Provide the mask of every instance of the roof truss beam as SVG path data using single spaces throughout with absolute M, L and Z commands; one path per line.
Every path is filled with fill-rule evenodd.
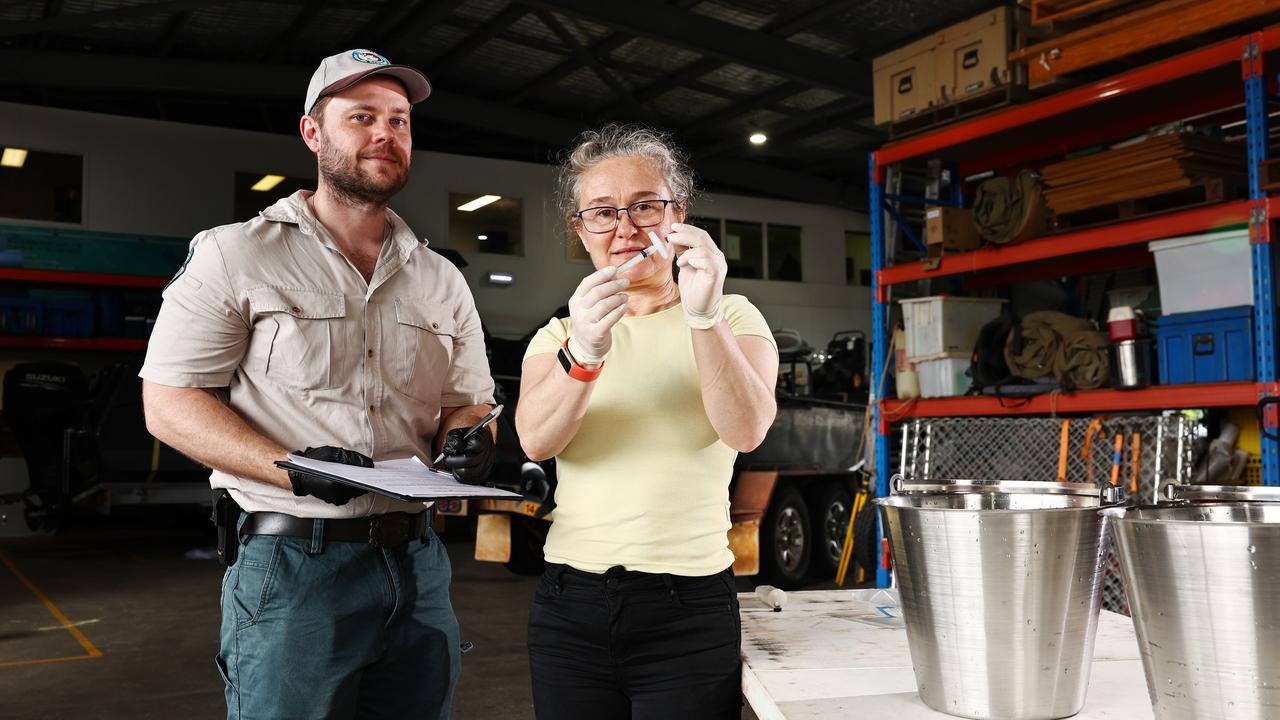
M 113 22 L 161 14 L 170 14 L 199 8 L 225 4 L 226 0 L 167 0 L 169 1 L 124 7 L 95 12 L 72 14 L 62 14 L 37 20 L 0 24 L 0 37 L 13 37 L 44 33 L 63 33 L 89 27 L 106 22 Z
M 7 69 L 0 77 L 0 86 L 59 89 L 76 91 L 145 93 L 158 96 L 196 97 L 209 100 L 219 97 L 236 97 L 267 100 L 298 101 L 313 70 L 309 67 L 255 63 L 241 63 L 32 50 L 0 48 L 0 65 Z M 436 90 L 429 101 L 416 106 L 414 115 L 469 130 L 520 139 L 554 148 L 563 147 L 584 128 L 582 122 L 510 106 L 499 102 Z M 849 185 L 752 161 L 710 157 L 696 166 L 700 175 L 710 183 L 754 191 L 774 197 L 857 208 L 861 194 Z
M 869 64 L 835 57 L 762 33 L 749 30 L 677 7 L 638 3 L 607 3 L 594 0 L 524 0 L 529 4 L 545 9 L 558 11 L 605 25 L 610 28 L 693 50 L 707 56 L 764 70 L 798 82 L 830 89 L 843 94 L 871 97 L 871 70 Z
M 518 5 L 512 4 L 468 36 L 431 64 L 431 73 L 444 73 L 450 68 L 456 66 L 459 62 L 529 13 L 529 9 Z

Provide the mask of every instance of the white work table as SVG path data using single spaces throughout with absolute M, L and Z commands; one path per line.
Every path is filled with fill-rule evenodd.
M 789 592 L 784 610 L 773 612 L 750 593 L 741 594 L 743 685 L 744 696 L 760 720 L 809 720 L 860 717 L 888 717 L 897 720 L 953 718 L 927 707 L 918 696 L 896 590 L 835 590 Z M 1086 706 L 1076 717 L 1082 720 L 1146 720 L 1153 717 L 1133 626 L 1128 617 L 1103 610 L 1099 623 Z

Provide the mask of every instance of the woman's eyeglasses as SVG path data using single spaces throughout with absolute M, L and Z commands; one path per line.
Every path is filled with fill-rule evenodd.
M 619 224 L 622 212 L 626 212 L 635 228 L 643 228 L 660 224 L 664 218 L 666 206 L 675 201 L 666 199 L 650 199 L 635 202 L 625 207 L 598 206 L 578 211 L 572 216 L 579 220 L 588 232 L 597 233 L 613 232 Z

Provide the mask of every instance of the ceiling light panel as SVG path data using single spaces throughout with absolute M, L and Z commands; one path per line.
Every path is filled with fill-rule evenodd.
M 11 168 L 22 168 L 25 164 L 26 159 L 28 154 L 28 150 L 19 148 L 6 147 L 0 155 L 0 166 Z
M 491 195 L 488 194 L 480 196 L 457 207 L 457 210 L 464 212 L 472 212 L 501 199 L 500 195 Z

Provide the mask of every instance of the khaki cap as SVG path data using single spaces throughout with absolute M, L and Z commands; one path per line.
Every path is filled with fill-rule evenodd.
M 304 113 L 309 113 L 319 99 L 342 91 L 370 75 L 379 74 L 391 75 L 405 86 L 410 104 L 416 104 L 426 99 L 431 91 L 430 82 L 422 72 L 409 66 L 391 64 L 389 60 L 378 53 L 365 49 L 355 49 L 336 54 L 324 59 L 314 73 L 309 84 L 304 106 Z

